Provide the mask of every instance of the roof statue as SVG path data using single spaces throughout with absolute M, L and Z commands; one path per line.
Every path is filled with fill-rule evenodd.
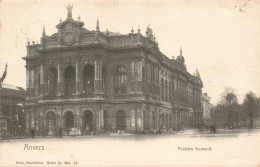
M 132 25 L 131 33 L 134 33 L 134 30 Z
M 67 5 L 68 14 L 68 18 L 72 18 L 72 11 L 73 5 L 74 4 L 70 5 L 70 2 L 68 6 Z
M 180 64 L 184 64 L 185 62 L 185 60 L 182 54 L 183 53 L 182 48 L 181 46 L 180 50 L 180 54 L 177 58 L 177 60 Z
M 140 30 L 140 26 L 139 25 L 137 30 L 140 35 L 141 28 Z
M 150 25 L 148 25 L 146 31 L 146 36 L 150 38 L 151 40 L 153 37 L 153 31 L 150 27 Z
M 46 37 L 45 26 L 43 26 L 42 37 Z
M 99 19 L 97 19 L 96 30 L 96 31 L 100 31 L 99 23 Z
M 196 76 L 200 78 L 200 74 L 197 68 L 196 70 Z

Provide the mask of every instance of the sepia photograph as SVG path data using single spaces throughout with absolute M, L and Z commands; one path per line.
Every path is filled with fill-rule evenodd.
M 116 166 L 121 167 L 148 166 L 159 167 L 166 166 L 191 167 L 195 166 L 208 167 L 260 167 L 260 6 L 259 0 L 142 0 L 0 0 L 0 167 L 59 167 Z

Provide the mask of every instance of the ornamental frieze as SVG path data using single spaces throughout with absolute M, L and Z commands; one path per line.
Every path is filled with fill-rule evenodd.
M 82 44 L 86 43 L 90 43 L 95 41 L 95 34 L 91 35 L 83 36 L 81 38 L 81 42 Z

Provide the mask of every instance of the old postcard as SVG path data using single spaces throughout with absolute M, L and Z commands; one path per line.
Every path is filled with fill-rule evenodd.
M 74 167 L 97 166 L 230 166 L 260 167 L 260 162 L 260 86 L 260 0 L 254 0 L 175 0 L 49 0 L 0 0 L 0 155 L 0 167 Z

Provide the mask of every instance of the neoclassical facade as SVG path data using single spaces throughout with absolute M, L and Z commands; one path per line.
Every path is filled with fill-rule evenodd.
M 72 14 L 70 6 L 68 6 L 68 18 L 64 21 L 60 20 L 60 22 L 56 27 L 58 32 L 48 37 L 43 29 L 40 45 L 33 41 L 27 45 L 26 65 L 27 81 L 27 95 L 25 107 L 26 115 L 26 129 L 35 128 L 37 134 L 54 135 L 56 130 L 61 126 L 65 134 L 86 134 L 122 131 L 137 133 L 144 130 L 148 133 L 163 132 L 199 127 L 202 123 L 201 98 L 201 90 L 203 85 L 198 72 L 192 76 L 186 69 L 185 62 L 181 49 L 179 57 L 170 59 L 160 52 L 159 48 L 154 36 L 151 28 L 147 26 L 146 35 L 141 35 L 139 27 L 136 34 L 132 28 L 131 33 L 124 35 L 108 31 L 102 32 L 97 21 L 96 30 L 89 30 L 84 28 L 84 24 L 80 19 L 76 20 L 72 19 Z

